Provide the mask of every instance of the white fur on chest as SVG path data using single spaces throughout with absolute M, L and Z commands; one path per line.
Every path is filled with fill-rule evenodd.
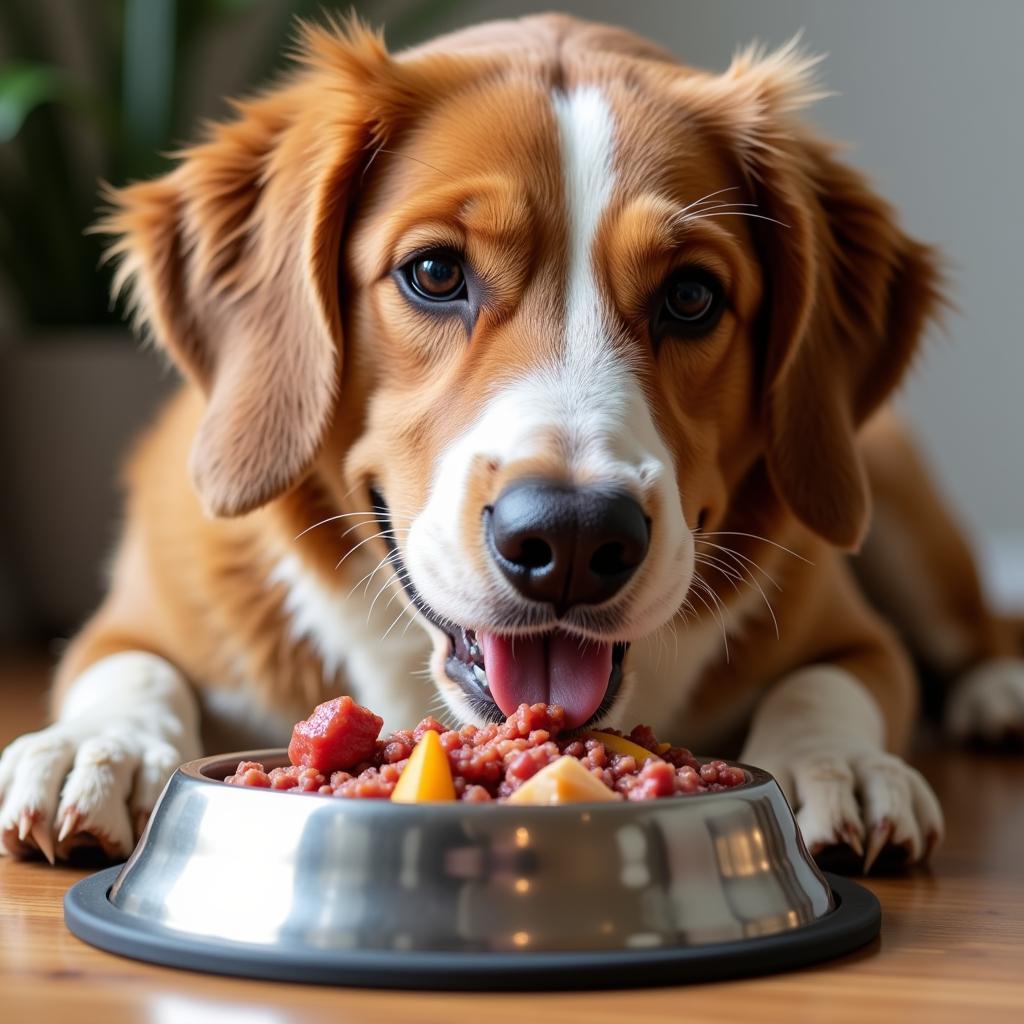
M 407 727 L 427 714 L 436 699 L 434 687 L 421 671 L 426 667 L 430 648 L 428 637 L 418 622 L 410 623 L 408 614 L 402 614 L 403 603 L 387 588 L 373 601 L 384 582 L 383 570 L 372 578 L 366 590 L 363 583 L 327 587 L 292 553 L 280 559 L 270 577 L 270 583 L 287 587 L 283 608 L 288 618 L 291 638 L 308 642 L 318 654 L 323 664 L 325 684 L 337 679 L 334 691 L 347 693 L 385 718 L 385 731 Z M 374 562 L 364 557 L 347 575 L 353 579 L 373 569 Z M 325 691 L 325 697 L 336 695 Z

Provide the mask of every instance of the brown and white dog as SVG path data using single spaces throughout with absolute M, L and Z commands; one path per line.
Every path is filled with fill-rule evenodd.
M 185 154 L 169 175 L 116 192 L 105 224 L 139 320 L 180 368 L 187 382 L 132 457 L 126 522 L 106 601 L 67 650 L 57 676 L 54 725 L 11 744 L 0 763 L 3 843 L 10 852 L 61 858 L 82 841 L 125 855 L 173 767 L 201 750 L 280 742 L 316 701 L 347 691 L 400 727 L 439 707 L 461 722 L 496 718 L 525 700 L 563 703 L 571 723 L 652 724 L 659 734 L 717 755 L 743 729 L 742 758 L 772 770 L 788 793 L 812 849 L 845 843 L 871 861 L 887 844 L 920 861 L 943 832 L 940 810 L 926 782 L 899 757 L 915 718 L 915 678 L 893 623 L 947 676 L 974 673 L 953 706 L 960 730 L 994 732 L 1024 720 L 1024 668 L 983 603 L 969 556 L 897 426 L 883 418 L 858 431 L 897 385 L 942 294 L 934 253 L 901 232 L 889 207 L 796 118 L 816 96 L 812 61 L 792 49 L 742 52 L 723 75 L 692 70 L 627 32 L 554 15 L 477 26 L 392 58 L 375 35 L 357 25 L 304 30 L 297 70 Z M 874 488 L 886 543 L 863 558 L 877 589 L 892 600 L 888 622 L 869 606 L 845 556 L 865 540 Z

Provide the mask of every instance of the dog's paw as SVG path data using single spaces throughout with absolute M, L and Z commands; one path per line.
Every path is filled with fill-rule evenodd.
M 793 807 L 805 843 L 814 857 L 827 859 L 838 868 L 850 859 L 833 856 L 840 847 L 848 848 L 857 867 L 866 874 L 877 861 L 910 865 L 924 862 L 941 839 L 944 828 L 942 812 L 934 793 L 919 772 L 901 759 L 882 750 L 849 748 L 839 752 L 825 743 L 819 748 L 789 753 L 772 770 Z
M 0 760 L 0 851 L 24 858 L 42 853 L 51 863 L 68 857 L 75 848 L 97 845 L 109 859 L 124 859 L 131 851 L 166 780 L 183 759 L 179 751 L 159 737 L 140 733 L 136 722 L 112 720 L 99 732 L 85 723 L 59 723 L 16 740 L 5 749 Z
M 1024 659 L 1002 658 L 985 662 L 971 670 L 958 681 L 950 696 L 946 712 L 945 724 L 949 734 L 960 741 L 979 741 L 992 745 L 1024 743 Z
M 123 651 L 95 662 L 65 692 L 59 720 L 48 728 L 15 740 L 0 755 L 0 851 L 23 857 L 41 853 L 50 861 L 67 858 L 74 849 L 84 846 L 99 847 L 110 859 L 128 856 L 166 781 L 179 764 L 199 756 L 198 707 L 185 679 L 168 661 L 145 651 Z

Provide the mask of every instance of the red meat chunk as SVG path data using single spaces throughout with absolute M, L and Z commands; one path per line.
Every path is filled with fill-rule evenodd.
M 319 704 L 308 719 L 295 724 L 288 750 L 289 759 L 293 764 L 315 769 L 325 777 L 336 771 L 350 769 L 363 762 L 370 760 L 375 753 L 376 741 L 383 724 L 383 719 L 357 704 L 347 695 Z

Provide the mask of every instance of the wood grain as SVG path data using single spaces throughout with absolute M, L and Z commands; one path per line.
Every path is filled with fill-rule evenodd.
M 62 925 L 62 893 L 85 872 L 0 858 L 0 1018 L 6 1021 L 118 1022 L 144 1021 L 156 1024 L 278 1024 L 295 1021 L 330 1021 L 334 1024 L 389 1024 L 406 1018 L 424 1024 L 480 1015 L 488 1024 L 597 1024 L 628 1019 L 641 1022 L 821 1021 L 869 1024 L 892 1021 L 963 1022 L 983 1013 L 985 1021 L 1024 1021 L 1024 758 L 934 752 L 921 755 L 916 761 L 936 787 L 947 811 L 949 834 L 930 872 L 868 882 L 884 906 L 882 938 L 865 951 L 817 968 L 765 978 L 695 986 L 605 993 L 541 994 L 444 994 L 361 991 L 218 978 L 148 966 L 97 951 L 76 940 Z M 0 744 L 42 722 L 45 669 L 37 659 L 0 662 Z

